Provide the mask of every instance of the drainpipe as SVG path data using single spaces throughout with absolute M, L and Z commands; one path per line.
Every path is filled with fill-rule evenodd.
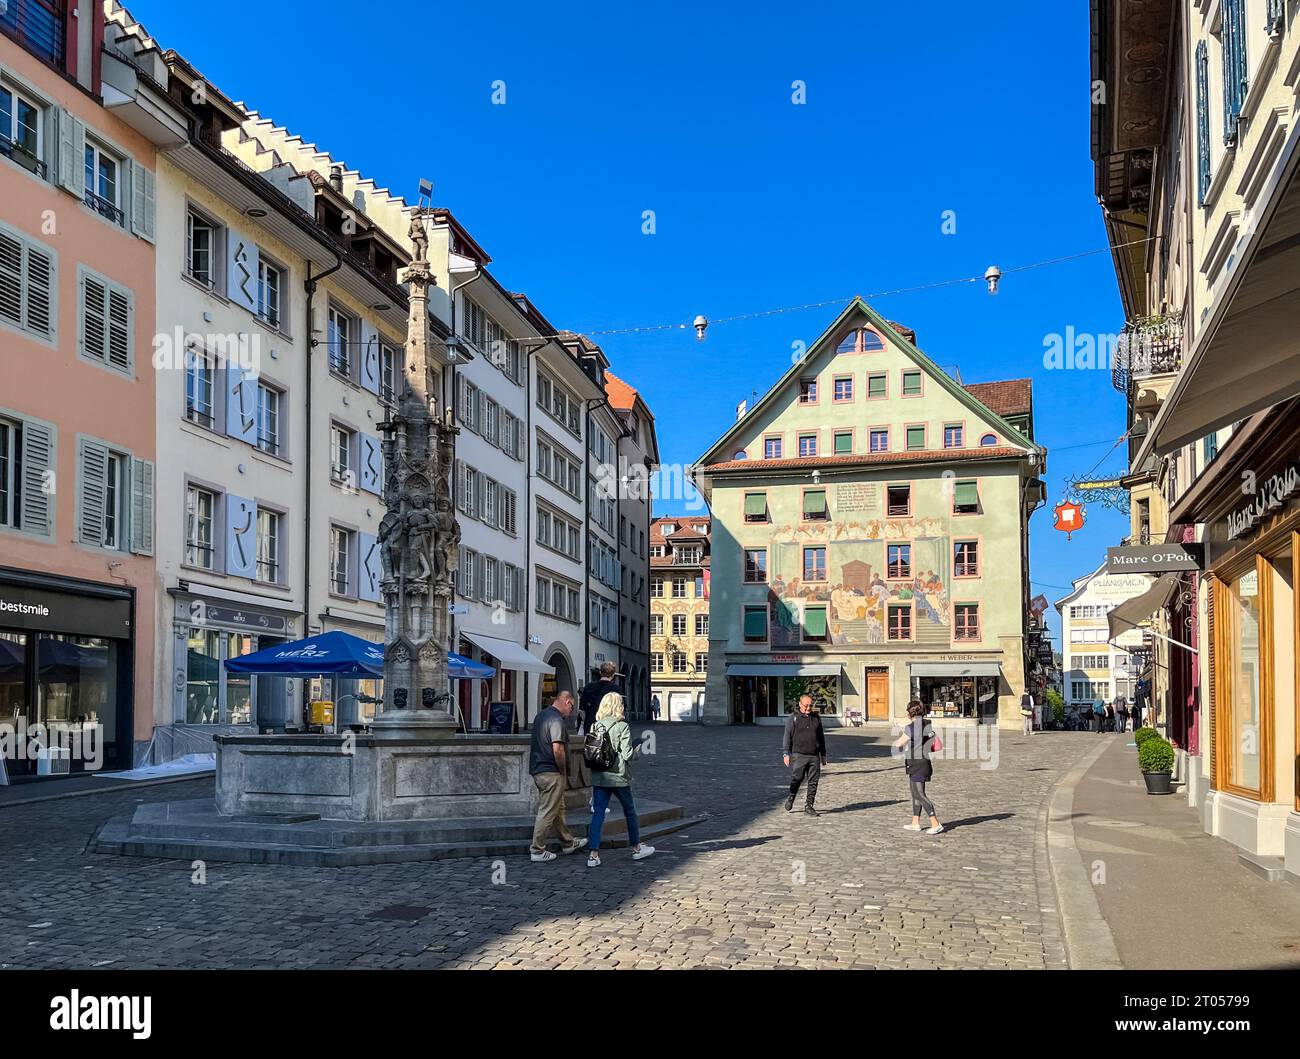
M 310 259 L 307 264 L 307 271 L 304 287 L 306 294 L 306 335 L 308 340 L 306 362 L 306 414 L 304 466 L 304 506 L 303 637 L 309 636 L 311 600 L 312 486 L 313 424 L 312 418 L 313 396 L 313 352 L 319 342 L 314 336 L 313 300 L 320 281 L 339 271 L 342 266 L 342 256 L 336 253 L 336 263 L 331 267 L 313 277 Z M 306 706 L 310 686 L 308 680 L 303 679 L 302 706 Z

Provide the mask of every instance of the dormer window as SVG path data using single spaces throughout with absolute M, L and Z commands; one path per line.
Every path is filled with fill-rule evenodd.
M 662 531 L 665 536 L 670 535 L 675 532 L 677 528 L 676 524 L 670 522 L 662 524 Z
M 818 399 L 818 387 L 816 378 L 806 378 L 799 381 L 799 396 L 798 400 L 800 404 L 808 404 L 817 403 Z

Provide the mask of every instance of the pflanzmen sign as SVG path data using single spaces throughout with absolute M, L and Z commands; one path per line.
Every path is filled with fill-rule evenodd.
M 1227 540 L 1233 540 L 1252 530 L 1271 512 L 1279 508 L 1300 489 L 1300 466 L 1293 465 L 1257 484 L 1253 502 L 1229 514 L 1227 518 Z
M 1107 548 L 1107 573 L 1161 573 L 1201 570 L 1203 565 L 1203 547 L 1197 544 L 1162 544 L 1113 547 Z

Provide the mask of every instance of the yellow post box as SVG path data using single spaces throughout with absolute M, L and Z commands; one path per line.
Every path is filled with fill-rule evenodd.
M 309 725 L 326 727 L 334 724 L 334 702 L 329 700 L 312 700 L 309 704 Z

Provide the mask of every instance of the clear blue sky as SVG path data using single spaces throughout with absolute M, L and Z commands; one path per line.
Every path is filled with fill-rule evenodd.
M 526 291 L 557 326 L 590 330 L 718 317 L 974 275 L 1106 246 L 1089 155 L 1089 6 L 1082 0 L 910 3 L 532 3 L 383 5 L 228 1 L 220 14 L 172 0 L 133 0 L 129 8 L 163 44 L 183 54 L 218 87 L 412 201 L 420 175 L 436 181 L 435 204 L 450 207 L 494 259 L 493 272 L 508 288 Z M 917 330 L 919 345 L 941 365 L 958 365 L 965 382 L 1033 376 L 1037 439 L 1049 448 L 1049 507 L 1033 516 L 1031 549 L 1034 586 L 1055 602 L 1127 529 L 1120 515 L 1092 506 L 1087 527 L 1069 542 L 1050 525 L 1064 476 L 1090 472 L 1124 430 L 1124 407 L 1106 372 L 1046 371 L 1043 338 L 1055 332 L 1118 332 L 1123 323 L 1110 256 L 1103 255 L 1008 278 L 995 299 L 977 284 L 879 299 L 875 308 Z M 788 367 L 792 342 L 813 340 L 839 311 L 830 307 L 713 327 L 702 345 L 689 330 L 600 338 L 618 374 L 641 390 L 657 419 L 663 462 L 688 462 L 699 456 L 734 416 L 736 402 L 769 386 Z M 641 234 L 644 210 L 656 211 L 657 234 Z M 945 210 L 956 211 L 957 235 L 940 232 Z M 806 105 L 790 102 L 795 79 L 807 83 Z M 507 103 L 492 105 L 492 83 L 505 81 Z M 1100 470 L 1123 470 L 1123 446 Z

